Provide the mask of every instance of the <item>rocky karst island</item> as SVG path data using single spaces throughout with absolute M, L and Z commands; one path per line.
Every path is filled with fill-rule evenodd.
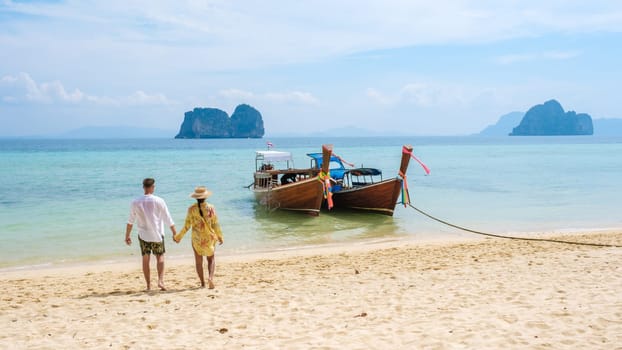
M 593 124 L 591 116 L 585 113 L 577 113 L 573 111 L 565 112 L 560 103 L 554 99 L 535 106 L 529 109 L 522 119 L 519 125 L 514 128 L 509 136 L 542 136 L 565 135 L 593 135 Z
M 203 138 L 262 138 L 264 135 L 264 128 L 262 116 L 260 112 L 251 106 L 246 104 L 241 104 L 236 107 L 234 113 L 230 116 L 224 111 L 214 108 L 196 108 L 184 114 L 184 119 L 179 132 L 174 138 L 178 139 Z

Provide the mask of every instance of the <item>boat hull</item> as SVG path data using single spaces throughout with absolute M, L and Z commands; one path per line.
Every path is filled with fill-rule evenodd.
M 344 189 L 332 194 L 334 208 L 339 209 L 351 209 L 367 211 L 392 216 L 399 196 L 401 192 L 402 180 L 398 178 L 395 178 L 364 186 L 348 189 Z
M 255 197 L 258 203 L 265 206 L 270 210 L 277 209 L 306 212 L 311 215 L 318 215 L 323 201 L 323 195 L 322 184 L 315 177 L 309 179 L 284 185 L 268 188 L 261 188 L 253 189 Z

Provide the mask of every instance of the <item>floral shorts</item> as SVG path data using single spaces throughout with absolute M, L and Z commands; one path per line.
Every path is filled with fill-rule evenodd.
M 160 242 L 148 242 L 144 241 L 139 237 L 140 246 L 141 248 L 141 252 L 143 256 L 148 254 L 161 255 L 165 253 L 165 249 L 164 240 Z

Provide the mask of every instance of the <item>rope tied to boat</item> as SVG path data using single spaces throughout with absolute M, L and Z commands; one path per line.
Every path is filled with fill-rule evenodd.
M 484 232 L 471 229 L 461 226 L 450 223 L 446 221 L 433 216 L 429 214 L 409 203 L 407 205 L 421 214 L 431 219 L 448 226 L 464 231 L 480 235 L 491 237 L 527 241 L 546 242 L 564 244 L 587 246 L 602 247 L 607 247 L 622 248 L 622 245 L 585 242 L 570 241 L 544 238 L 522 237 L 489 233 Z
M 332 209 L 333 205 L 332 194 L 332 189 L 330 173 L 327 173 L 323 171 L 319 171 L 321 172 L 318 175 L 318 180 L 322 184 L 323 190 L 323 194 L 324 198 L 327 200 L 328 210 Z
M 402 196 L 401 203 L 405 207 L 409 206 L 421 214 L 431 219 L 448 226 L 464 231 L 480 235 L 491 237 L 517 240 L 543 242 L 577 245 L 586 246 L 622 248 L 622 245 L 587 242 L 581 242 L 544 238 L 521 237 L 488 233 L 471 229 L 442 220 L 427 213 L 411 204 L 408 187 L 406 174 L 400 170 L 398 175 L 402 180 L 402 188 L 401 192 Z M 412 154 L 412 151 L 403 146 L 402 151 L 420 164 L 426 173 L 426 175 L 430 175 L 430 170 L 425 164 Z

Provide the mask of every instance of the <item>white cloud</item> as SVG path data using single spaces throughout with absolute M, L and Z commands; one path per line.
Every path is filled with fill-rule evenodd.
M 366 91 L 366 96 L 371 100 L 377 103 L 384 105 L 390 105 L 395 103 L 397 98 L 393 98 L 384 94 L 378 90 L 373 88 L 368 88 Z
M 551 60 L 565 60 L 574 58 L 580 56 L 582 53 L 578 51 L 549 51 L 543 53 L 543 57 L 544 57 Z
M 511 54 L 494 57 L 494 61 L 499 64 L 506 65 L 517 63 L 526 62 L 546 60 L 565 60 L 574 58 L 580 56 L 582 53 L 578 51 L 544 51 L 546 52 Z
M 347 0 L 338 2 L 326 0 L 308 2 L 290 1 L 254 1 L 190 0 L 173 2 L 140 0 L 129 3 L 122 1 L 69 0 L 61 3 L 27 3 L 6 1 L 4 6 L 13 12 L 35 16 L 43 20 L 24 26 L 12 26 L 12 20 L 3 22 L 18 39 L 52 40 L 56 43 L 87 45 L 96 37 L 98 46 L 104 45 L 114 53 L 120 55 L 130 50 L 140 54 L 158 52 L 162 49 L 173 50 L 172 57 L 184 57 L 184 63 L 206 67 L 214 70 L 233 69 L 315 60 L 347 54 L 415 45 L 487 42 L 512 38 L 538 37 L 548 33 L 569 33 L 603 31 L 622 32 L 622 1 L 593 1 L 584 5 L 580 2 L 527 0 L 523 1 L 501 2 L 452 0 L 426 1 L 422 0 L 377 2 L 369 0 Z M 46 24 L 47 19 L 56 22 L 53 35 Z
M 170 105 L 176 103 L 169 99 L 164 95 L 160 93 L 152 94 L 148 94 L 141 90 L 138 90 L 129 96 L 121 99 L 120 100 L 126 104 L 131 105 Z
M 41 99 L 44 100 L 57 100 L 62 102 L 77 103 L 82 101 L 85 99 L 86 95 L 78 89 L 71 92 L 67 92 L 62 84 L 58 81 L 54 81 L 49 83 L 43 83 L 39 84 L 39 89 L 36 89 L 36 85 L 34 86 L 35 94 L 35 100 Z
M 7 83 L 13 83 L 19 80 L 17 79 L 19 78 L 12 76 L 5 76 L 0 79 L 0 82 Z
M 220 91 L 219 95 L 225 98 L 241 102 L 246 101 L 263 102 L 289 103 L 311 105 L 318 104 L 319 100 L 312 94 L 308 92 L 295 91 L 287 92 L 277 92 L 257 93 L 236 89 L 226 89 Z
M 439 104 L 438 101 L 444 93 L 443 89 L 437 87 L 433 87 L 427 84 L 419 83 L 411 83 L 403 87 L 400 92 L 399 100 L 406 102 L 412 103 L 418 106 L 425 107 L 429 107 L 436 104 Z
M 148 94 L 141 90 L 139 90 L 128 96 L 120 97 L 113 97 L 89 95 L 84 93 L 78 89 L 71 91 L 67 91 L 63 84 L 59 81 L 37 83 L 28 73 L 22 72 L 14 76 L 8 75 L 3 77 L 0 81 L 2 97 L 3 101 L 13 103 L 23 101 L 34 103 L 66 103 L 71 104 L 90 103 L 100 105 L 116 106 L 141 105 L 169 105 L 177 103 L 169 99 L 164 95 L 159 93 L 153 94 Z M 8 94 L 2 93 L 5 89 Z
M 509 55 L 504 55 L 495 57 L 494 60 L 496 63 L 504 65 L 512 64 L 522 62 L 526 62 L 535 60 L 537 56 L 533 54 L 507 54 Z
M 220 90 L 219 95 L 225 98 L 235 100 L 251 100 L 255 99 L 255 95 L 254 93 L 238 89 L 232 89 L 234 88 L 230 89 Z
M 267 93 L 263 95 L 266 99 L 277 102 L 288 103 L 293 102 L 291 103 L 312 104 L 316 104 L 320 101 L 310 93 L 297 91 L 291 91 L 293 92 L 277 93 Z
M 423 108 L 454 108 L 467 105 L 476 100 L 481 96 L 490 94 L 490 89 L 456 84 L 438 83 L 413 82 L 405 85 L 393 93 L 388 93 L 372 88 L 366 89 L 366 96 L 375 103 L 383 105 L 389 105 L 408 104 L 417 106 Z
M 350 109 L 363 100 L 351 94 L 365 89 L 368 102 L 357 115 L 370 116 L 376 122 L 375 110 L 387 110 L 398 104 L 450 110 L 458 115 L 482 115 L 481 109 L 494 102 L 486 96 L 510 100 L 494 106 L 500 110 L 513 110 L 519 98 L 525 106 L 555 91 L 534 84 L 521 90 L 522 95 L 507 87 L 503 91 L 499 86 L 514 86 L 522 80 L 496 74 L 505 69 L 482 62 L 481 55 L 496 55 L 502 48 L 508 55 L 494 57 L 494 63 L 505 64 L 573 59 L 583 53 L 554 49 L 573 50 L 574 41 L 557 42 L 558 37 L 573 38 L 578 32 L 576 47 L 591 51 L 591 45 L 584 45 L 590 37 L 619 39 L 622 28 L 622 2 L 597 0 L 586 2 L 575 0 L 525 1 L 454 0 L 390 0 L 382 2 L 368 0 L 318 1 L 307 2 L 280 0 L 253 1 L 197 0 L 164 1 L 160 0 L 111 1 L 78 0 L 23 2 L 0 0 L 0 103 L 13 104 L 21 103 L 124 107 L 142 105 L 223 105 L 228 107 L 243 102 L 255 103 L 275 116 L 306 112 L 317 115 L 320 108 L 330 112 L 342 108 L 351 115 Z M 485 69 L 472 71 L 439 56 L 438 64 L 428 57 L 428 52 L 443 54 L 445 49 L 456 58 L 464 51 L 467 60 L 474 51 Z M 604 78 L 576 82 L 599 101 L 604 100 L 597 87 L 615 85 L 620 72 L 607 68 L 615 73 Z M 389 49 L 419 45 L 422 49 L 400 51 Z M 169 116 L 160 111 L 150 117 L 166 120 Z M 455 79 L 461 83 L 438 82 L 432 79 Z M 413 53 L 412 64 L 399 60 Z M 387 54 L 375 64 L 370 57 Z M 1 75 L 21 71 L 30 72 L 24 76 L 20 74 Z M 231 85 L 247 89 L 222 89 Z M 559 86 L 568 86 L 568 81 L 560 81 Z M 495 88 L 474 86 L 481 83 Z M 567 79 L 553 76 L 542 79 Z M 167 98 L 175 95 L 181 102 Z M 536 38 L 534 47 L 529 38 Z

